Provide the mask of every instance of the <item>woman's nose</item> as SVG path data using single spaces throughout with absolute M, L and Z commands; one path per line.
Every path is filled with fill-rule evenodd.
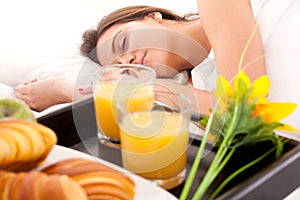
M 138 64 L 137 61 L 136 56 L 132 54 L 128 54 L 126 55 L 121 56 L 118 60 L 117 59 L 118 64 Z

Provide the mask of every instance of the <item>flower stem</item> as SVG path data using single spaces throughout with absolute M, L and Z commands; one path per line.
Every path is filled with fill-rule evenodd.
M 196 192 L 194 196 L 193 195 L 193 200 L 196 200 L 201 199 L 204 194 L 215 179 L 217 176 L 227 163 L 233 154 L 235 150 L 236 149 L 231 149 L 231 150 L 227 155 L 223 161 L 222 161 L 220 165 L 215 166 L 214 168 L 210 168 L 210 170 L 208 171 Z
M 252 39 L 253 39 L 258 28 L 258 25 L 257 22 L 248 40 L 247 41 L 245 46 L 242 52 L 239 62 L 238 66 L 238 70 L 241 71 L 242 69 L 242 64 L 247 51 L 251 43 Z
M 202 157 L 205 147 L 209 132 L 213 120 L 212 120 L 215 113 L 216 112 L 212 112 L 211 115 L 213 116 L 209 118 L 208 122 L 207 127 L 203 136 L 200 146 L 198 150 L 194 161 L 192 167 L 188 176 L 182 192 L 179 199 L 182 200 L 186 200 L 189 193 L 189 192 L 195 176 L 196 176 L 197 170 L 200 164 L 200 161 Z
M 261 156 L 244 166 L 237 170 L 233 173 L 227 178 L 223 181 L 221 185 L 215 190 L 209 199 L 211 200 L 215 199 L 215 198 L 220 192 L 228 183 L 229 182 L 239 174 L 250 167 L 263 159 L 267 156 L 273 151 L 277 148 L 275 147 L 269 150 L 269 151 L 265 153 Z
M 232 136 L 237 125 L 239 120 L 240 115 L 239 102 L 239 95 L 237 95 L 236 100 L 237 103 L 235 105 L 234 112 L 231 123 L 230 124 L 227 132 L 223 139 L 219 148 L 209 168 L 197 190 L 193 197 L 193 200 L 197 200 L 201 199 L 219 172 L 215 173 L 221 163 L 221 166 L 226 164 L 231 156 L 232 153 L 229 153 L 229 158 L 224 160 L 223 159 L 226 154 L 228 149 L 228 145 L 231 141 L 233 137 Z M 222 162 L 226 162 L 222 164 L 221 162 Z
M 237 148 L 232 148 L 234 149 L 230 149 L 232 150 L 230 151 L 222 162 L 214 172 L 212 175 L 213 179 L 213 181 L 216 177 L 218 175 L 228 162 L 229 160 L 232 156 L 236 149 Z

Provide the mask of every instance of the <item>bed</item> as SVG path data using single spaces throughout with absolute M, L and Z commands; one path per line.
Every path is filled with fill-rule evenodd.
M 14 93 L 14 88 L 19 84 L 25 81 L 29 81 L 35 78 L 40 79 L 51 77 L 64 77 L 75 82 L 85 62 L 89 62 L 87 57 L 80 55 L 78 47 L 81 41 L 81 36 L 84 31 L 89 28 L 95 27 L 96 23 L 105 15 L 118 8 L 130 5 L 149 5 L 163 7 L 184 14 L 184 13 L 197 11 L 197 1 L 167 0 L 154 0 L 150 1 L 144 0 L 58 0 L 47 1 L 29 0 L 24 1 L 20 0 L 14 0 L 10 1 L 2 1 L 0 4 L 0 22 L 1 26 L 0 49 L 0 97 L 10 97 L 15 98 Z M 41 112 L 34 112 L 37 118 L 46 115 L 56 110 L 68 105 L 67 103 L 62 105 L 56 105 Z M 299 191 L 292 196 L 297 198 Z M 83 81 L 81 84 L 90 84 Z

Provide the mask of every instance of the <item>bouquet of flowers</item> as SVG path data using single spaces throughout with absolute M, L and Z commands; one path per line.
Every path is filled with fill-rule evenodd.
M 200 146 L 196 156 L 191 170 L 186 182 L 182 193 L 180 199 L 186 199 L 188 195 L 202 156 L 204 151 L 207 138 L 209 134 L 214 134 L 218 136 L 218 149 L 214 158 L 193 197 L 193 199 L 197 200 L 201 199 L 210 186 L 238 148 L 245 145 L 254 144 L 269 140 L 274 144 L 274 148 L 266 152 L 261 156 L 237 170 L 221 183 L 211 196 L 210 199 L 214 199 L 229 181 L 245 170 L 258 162 L 275 150 L 275 157 L 280 157 L 282 152 L 284 143 L 283 139 L 276 134 L 273 130 L 284 130 L 294 132 L 298 131 L 289 125 L 279 122 L 284 118 L 293 112 L 296 108 L 296 104 L 290 103 L 269 102 L 266 97 L 270 86 L 270 82 L 267 76 L 262 76 L 251 84 L 249 77 L 244 72 L 240 71 L 236 77 L 233 86 L 222 76 L 218 76 L 217 87 L 215 92 L 218 102 L 215 108 L 211 110 L 210 116 L 206 116 L 200 122 L 206 129 Z

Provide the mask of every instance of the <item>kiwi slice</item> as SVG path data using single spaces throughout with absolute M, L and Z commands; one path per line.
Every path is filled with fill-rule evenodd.
M 24 103 L 19 100 L 12 98 L 3 98 L 1 99 L 0 100 L 0 119 L 3 118 L 26 119 L 24 120 L 32 121 L 36 122 L 37 121 L 32 111 L 27 107 L 25 103 Z

